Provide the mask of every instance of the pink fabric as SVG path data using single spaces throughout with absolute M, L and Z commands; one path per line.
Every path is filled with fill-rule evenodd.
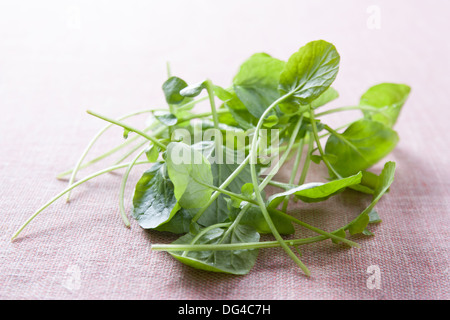
M 139 1 L 141 2 L 99 1 L 5 1 L 0 4 L 0 211 L 0 299 L 449 299 L 449 148 L 449 66 L 450 46 L 447 40 L 449 3 L 445 1 L 412 2 L 408 1 L 214 1 Z M 307 41 L 325 39 L 335 44 L 342 57 L 340 72 L 334 86 L 341 94 L 334 106 L 354 105 L 368 87 L 380 82 L 398 82 L 410 84 L 412 91 L 396 126 L 402 141 L 387 160 L 397 161 L 396 179 L 390 191 L 376 207 L 384 222 L 372 228 L 376 237 L 351 237 L 362 245 L 362 249 L 350 249 L 327 241 L 302 247 L 304 261 L 313 273 L 307 279 L 281 249 L 261 250 L 255 268 L 246 277 L 203 272 L 184 266 L 165 253 L 150 251 L 151 243 L 167 243 L 176 238 L 168 234 L 143 231 L 133 220 L 131 230 L 124 227 L 118 214 L 118 191 L 122 171 L 97 178 L 76 189 L 69 205 L 59 200 L 34 220 L 15 243 L 8 239 L 30 214 L 65 187 L 68 182 L 55 179 L 56 174 L 73 166 L 90 138 L 105 124 L 85 114 L 87 108 L 115 117 L 137 110 L 164 105 L 161 85 L 166 76 L 166 61 L 170 61 L 173 73 L 193 83 L 208 78 L 220 85 L 228 86 L 239 64 L 253 53 L 263 51 L 284 60 Z M 334 199 L 315 205 L 297 204 L 291 208 L 295 216 L 327 230 L 339 227 L 358 213 L 371 200 L 349 191 Z M 122 140 L 122 130 L 114 129 L 104 136 L 88 158 L 101 153 Z M 370 289 L 367 285 L 369 266 L 379 266 L 380 288 Z M 323 118 L 337 126 L 356 118 L 358 111 Z M 133 170 L 127 190 L 128 205 L 135 183 L 146 166 Z M 81 172 L 80 177 L 112 164 L 118 155 Z M 325 175 L 324 167 L 315 165 L 308 181 Z M 142 127 L 145 116 L 129 121 Z M 298 228 L 298 236 L 313 235 Z M 286 179 L 290 172 L 283 172 L 278 179 Z M 381 163 L 373 169 L 380 171 Z

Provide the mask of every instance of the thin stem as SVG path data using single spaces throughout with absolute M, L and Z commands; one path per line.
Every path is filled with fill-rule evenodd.
M 170 78 L 172 76 L 170 63 L 168 60 L 166 63 L 166 69 L 167 77 Z
M 152 136 L 148 135 L 144 132 L 138 129 L 116 120 L 107 117 L 99 114 L 89 110 L 88 109 L 87 113 L 104 120 L 111 123 L 115 124 L 131 132 L 134 132 L 151 141 L 155 144 L 159 146 L 162 150 L 166 150 L 166 146 Z
M 255 167 L 257 152 L 257 144 L 259 140 L 258 135 L 264 120 L 267 115 L 281 102 L 287 98 L 293 93 L 289 93 L 281 97 L 272 103 L 265 111 L 259 120 L 256 127 L 255 131 L 255 135 L 252 142 L 252 146 L 250 152 L 250 168 L 254 190 L 258 204 L 265 219 L 272 233 L 281 246 L 286 252 L 303 271 L 308 277 L 311 273 L 308 269 L 283 240 L 281 236 L 275 226 L 268 212 L 263 200 L 259 186 L 258 181 L 258 177 L 256 171 L 256 165 Z
M 302 156 L 304 144 L 304 139 L 301 139 L 300 144 L 298 148 L 296 156 L 289 181 L 289 184 L 293 184 L 295 180 Z M 291 196 L 286 196 L 283 202 L 283 204 L 282 211 L 286 212 L 289 203 L 290 197 Z
M 108 125 L 98 132 L 90 142 L 78 160 L 73 170 L 70 178 L 68 183 L 69 187 L 75 180 L 80 167 L 86 156 L 94 144 L 104 132 L 108 130 L 109 128 L 113 126 L 113 124 L 108 124 Z M 124 120 L 130 117 L 131 117 L 145 113 L 151 112 L 151 110 L 143 110 L 141 111 L 140 111 L 125 115 L 119 118 L 119 120 Z M 70 199 L 70 191 L 67 195 L 66 199 L 67 203 Z
M 83 169 L 104 159 L 118 151 L 128 145 L 137 140 L 140 136 L 138 135 L 128 139 L 123 143 L 113 148 L 107 152 L 85 163 L 81 165 L 78 169 Z M 61 179 L 65 176 L 74 172 L 74 169 L 70 169 L 68 170 L 58 174 L 56 178 Z M 147 128 L 143 131 L 146 131 L 151 128 Z
M 256 249 L 271 248 L 280 247 L 281 245 L 279 241 L 265 241 L 261 242 L 236 243 L 228 244 L 198 244 L 194 245 L 184 244 L 153 244 L 151 247 L 152 250 L 157 251 L 211 251 L 234 250 L 247 250 Z M 329 237 L 321 236 L 317 236 L 301 239 L 285 240 L 281 241 L 286 245 L 290 246 L 303 245 L 325 240 Z
M 316 114 L 316 117 L 318 117 L 334 113 L 343 111 L 356 110 L 363 110 L 370 111 L 378 113 L 384 113 L 383 109 L 367 106 L 345 106 L 347 107 L 343 107 L 335 108 L 319 113 Z
M 124 223 L 126 227 L 130 227 L 130 223 L 127 217 L 126 212 L 124 205 L 124 195 L 127 181 L 130 173 L 132 169 L 138 160 L 146 150 L 147 149 L 142 149 L 138 154 L 129 164 L 123 176 L 121 184 L 119 191 L 119 207 L 121 216 Z
M 336 131 L 339 130 L 343 129 L 348 127 L 356 121 L 351 121 L 353 122 L 350 122 L 346 124 L 340 126 L 335 129 Z M 332 133 L 328 132 L 324 134 L 318 137 L 321 139 L 331 134 Z
M 338 178 L 342 178 L 336 170 L 334 169 L 326 158 L 319 138 L 316 124 L 315 119 L 313 107 L 312 109 L 310 105 L 309 112 L 310 110 L 310 121 L 312 128 L 313 133 L 319 152 L 322 157 L 322 159 L 329 170 L 333 172 Z
M 251 156 L 247 156 L 243 162 L 234 170 L 232 174 L 228 176 L 228 177 L 220 186 L 221 189 L 225 189 L 239 174 L 245 167 L 248 163 Z M 206 205 L 202 207 L 192 219 L 192 223 L 195 223 L 202 215 L 206 210 L 217 198 L 220 194 L 219 192 L 214 192 Z
M 349 240 L 332 234 L 318 228 L 312 226 L 289 215 L 284 212 L 279 210 L 275 208 L 270 208 L 270 207 L 266 209 L 273 213 L 280 215 L 284 218 L 289 220 L 306 228 L 317 233 L 328 237 L 338 241 L 341 241 L 351 246 L 355 247 L 360 248 L 359 244 Z M 196 179 L 197 183 L 222 193 L 231 197 L 234 197 L 255 205 L 258 205 L 258 202 L 254 200 L 244 196 L 227 190 L 221 189 L 211 185 L 206 184 Z
M 107 152 L 79 166 L 78 171 L 98 162 L 104 159 L 137 140 L 140 136 L 135 136 L 128 139 L 121 144 L 113 148 Z M 204 101 L 208 99 L 208 96 L 192 101 L 178 108 L 178 112 L 187 109 L 200 102 Z M 185 118 L 179 120 L 179 124 L 180 123 L 194 119 L 209 116 L 213 114 L 210 112 L 206 112 L 195 115 L 192 115 Z M 62 172 L 57 175 L 57 178 L 60 179 L 74 172 L 74 169 L 69 169 L 69 170 Z M 86 148 L 85 153 L 83 157 L 85 157 L 88 152 L 101 134 L 99 134 L 94 140 L 90 142 L 89 146 Z M 166 111 L 166 109 L 151 109 L 153 110 L 142 111 L 142 113 L 156 111 Z M 226 109 L 220 109 L 217 110 L 217 114 L 230 112 Z M 110 124 L 101 131 L 103 131 L 114 125 Z M 152 128 L 148 127 L 142 131 L 146 132 Z
M 210 80 L 206 80 L 205 83 L 205 84 L 209 99 L 212 113 L 214 125 L 215 129 L 219 130 L 219 123 L 218 116 L 215 104 L 215 99 L 214 88 L 212 83 Z
M 207 117 L 213 115 L 213 113 L 211 112 L 202 112 L 204 113 L 193 114 L 184 118 L 180 119 L 179 122 L 183 122 L 188 121 L 194 119 Z M 229 113 L 229 110 L 227 109 L 220 109 L 216 110 L 216 114 Z
M 189 244 L 194 245 L 198 240 L 202 236 L 209 231 L 217 228 L 224 227 L 228 227 L 233 224 L 230 222 L 226 223 L 220 223 L 209 226 L 203 229 L 191 240 Z M 182 255 L 182 257 L 186 257 L 188 253 L 188 251 L 184 251 Z
M 233 223 L 229 222 L 227 223 L 220 223 L 209 226 L 201 230 L 193 239 L 190 243 L 191 244 L 195 244 L 198 240 L 202 236 L 209 231 L 218 228 L 224 227 L 228 227 Z
M 116 164 L 119 164 L 126 160 L 127 158 L 139 149 L 143 147 L 144 145 L 148 143 L 147 139 L 146 141 L 145 139 L 144 141 L 135 146 L 130 150 L 123 155 L 122 156 L 121 158 L 114 162 L 114 166 Z
M 308 173 L 311 161 L 311 154 L 313 147 L 314 144 L 312 140 L 310 139 L 309 138 L 308 148 L 305 161 L 302 170 L 301 175 L 299 179 L 298 185 L 302 185 L 305 182 L 307 174 Z M 310 136 L 309 132 L 308 135 L 309 136 Z
M 12 242 L 30 222 L 40 213 L 48 207 L 58 199 L 73 189 L 89 180 L 90 180 L 100 175 L 119 169 L 126 167 L 130 164 L 128 163 L 122 164 L 110 167 L 97 172 L 90 175 L 78 181 L 71 185 L 55 196 L 40 208 L 32 215 L 28 218 L 26 222 L 15 232 L 11 239 Z M 135 164 L 144 164 L 149 163 L 148 161 L 143 161 Z

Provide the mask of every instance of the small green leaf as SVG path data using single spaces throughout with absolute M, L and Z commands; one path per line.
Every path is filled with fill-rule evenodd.
M 177 117 L 169 112 L 163 111 L 154 111 L 153 114 L 157 120 L 167 126 L 172 126 L 176 124 L 177 124 L 178 120 Z
M 180 93 L 180 92 L 183 88 L 187 87 L 187 83 L 183 80 L 177 77 L 173 76 L 166 80 L 163 85 L 162 88 L 165 95 L 166 100 L 168 104 L 180 104 L 185 99 Z
M 280 76 L 279 85 L 279 90 L 281 95 L 291 94 L 291 98 L 287 100 L 288 103 L 300 105 L 306 105 L 311 103 L 329 88 L 336 77 L 338 72 L 340 59 L 339 55 L 335 48 L 332 44 L 322 40 L 309 42 L 297 52 L 290 57 L 283 70 Z
M 250 198 L 252 197 L 254 190 L 253 184 L 251 183 L 244 183 L 241 188 L 241 192 L 245 197 Z
M 174 187 L 167 174 L 166 164 L 162 163 L 155 163 L 149 170 L 145 172 L 136 185 L 133 200 L 133 209 L 132 214 L 142 228 L 147 229 L 153 229 L 169 221 L 180 208 L 174 195 Z
M 318 108 L 338 98 L 339 96 L 338 92 L 337 92 L 334 88 L 330 87 L 328 89 L 323 92 L 320 96 L 311 102 L 311 107 L 314 109 Z
M 172 256 L 181 262 L 192 267 L 203 270 L 215 272 L 220 272 L 239 275 L 247 274 L 255 264 L 258 253 L 258 249 L 247 249 L 245 250 L 202 251 L 189 251 L 185 256 L 182 252 L 168 251 Z M 259 242 L 260 236 L 252 226 L 238 225 L 227 233 L 227 229 L 223 228 L 215 228 L 204 233 L 194 244 L 229 244 L 238 243 Z M 191 244 L 195 236 L 189 233 L 176 240 L 173 244 Z
M 379 213 L 375 210 L 373 209 L 368 213 L 369 217 L 369 223 L 373 224 L 374 223 L 381 223 L 382 221 L 378 214 Z
M 278 118 L 276 115 L 271 115 L 264 119 L 263 126 L 269 128 L 270 128 L 276 125 L 277 124 L 279 119 Z
M 155 230 L 160 231 L 164 231 L 173 233 L 178 234 L 189 232 L 193 215 L 193 214 L 190 210 L 181 208 L 180 210 L 176 212 L 174 216 L 168 221 L 162 224 L 155 228 Z
M 334 232 L 332 232 L 332 234 L 342 238 L 345 238 L 346 237 L 346 233 L 344 229 L 340 229 Z M 336 244 L 340 243 L 341 241 L 334 239 L 332 239 L 332 242 Z
M 358 216 L 349 226 L 347 230 L 348 230 L 351 235 L 357 234 L 358 233 L 362 233 L 366 228 L 369 222 L 369 217 L 367 213 L 366 213 Z
M 367 169 L 378 162 L 393 150 L 399 139 L 396 132 L 382 123 L 377 121 L 362 119 L 353 123 L 341 134 L 337 136 L 333 134 L 329 137 L 325 147 L 325 153 L 333 157 L 330 163 L 337 172 L 343 176 L 348 176 Z
M 319 155 L 311 155 L 310 157 L 311 161 L 317 164 L 318 164 L 322 161 L 322 157 Z
M 245 225 L 253 226 L 259 233 L 264 234 L 272 234 L 271 230 L 259 207 L 252 204 L 242 217 L 239 223 Z M 291 221 L 286 218 L 275 211 L 270 211 L 269 214 L 273 222 L 275 227 L 279 233 L 285 235 L 294 234 L 295 232 L 294 226 L 293 226 Z M 238 208 L 233 207 L 229 207 L 231 217 L 234 219 L 240 211 L 243 206 L 247 204 L 246 202 L 242 202 L 241 206 Z
M 241 65 L 239 71 L 233 79 L 233 84 L 234 90 L 238 98 L 246 107 L 249 112 L 256 118 L 260 118 L 266 109 L 279 97 L 278 86 L 278 81 L 285 64 L 283 61 L 276 59 L 265 53 L 258 53 L 253 55 Z
M 364 106 L 373 107 L 378 109 L 382 112 L 363 110 L 363 113 L 366 118 L 382 122 L 389 127 L 393 127 L 396 122 L 402 108 L 408 97 L 411 90 L 409 86 L 403 84 L 387 83 L 382 83 L 369 88 L 361 97 L 359 105 Z
M 394 180 L 395 170 L 396 166 L 394 162 L 387 162 L 384 167 L 380 175 L 373 197 L 372 201 L 368 207 L 357 217 L 351 222 L 347 225 L 347 229 L 351 235 L 363 232 L 371 221 L 374 223 L 377 221 L 381 221 L 376 212 L 373 208 L 387 191 Z
M 237 155 L 237 151 L 221 146 L 219 152 L 216 151 L 216 144 L 212 141 L 202 141 L 204 142 L 194 144 L 192 148 L 202 153 L 205 158 L 211 164 L 211 168 L 213 179 L 212 185 L 218 187 L 237 169 L 240 164 Z M 216 199 L 206 210 L 199 219 L 199 223 L 206 226 L 222 222 L 229 218 L 230 211 L 228 210 L 226 197 L 221 193 Z M 246 166 L 234 180 L 230 183 L 226 189 L 234 193 L 241 193 L 243 186 L 251 180 L 251 175 L 249 166 Z M 242 200 L 233 199 L 235 204 L 240 203 Z M 248 186 L 243 189 L 247 190 Z
M 233 98 L 233 94 L 228 91 L 220 86 L 215 85 L 213 86 L 214 92 L 214 94 L 222 101 L 227 101 Z
M 150 145 L 145 151 L 145 153 L 149 162 L 153 163 L 157 161 L 159 156 L 159 147 L 155 145 Z
M 352 185 L 359 184 L 361 180 L 362 173 L 357 174 L 346 178 L 334 180 L 326 183 L 315 182 L 317 183 L 309 183 L 294 187 L 284 192 L 275 194 L 269 197 L 268 202 L 268 207 L 276 207 L 284 200 L 286 196 L 294 195 L 301 200 L 305 202 L 316 202 L 323 201 L 338 193 L 342 191 L 346 188 Z
M 200 208 L 207 203 L 212 193 L 211 189 L 198 183 L 199 181 L 209 185 L 213 184 L 213 178 L 210 163 L 204 158 L 202 154 L 184 143 L 178 142 L 172 142 L 167 146 L 166 160 L 169 176 L 174 186 L 174 193 L 180 204 L 184 209 L 196 208 Z
M 206 81 L 205 81 L 190 85 L 184 88 L 180 91 L 180 95 L 181 95 L 184 97 L 188 97 L 192 98 L 198 96 L 204 88 L 205 90 L 206 88 Z

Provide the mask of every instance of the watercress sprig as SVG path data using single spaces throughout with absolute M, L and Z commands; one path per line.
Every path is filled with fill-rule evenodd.
M 119 214 L 125 225 L 130 228 L 125 202 L 126 187 L 129 176 L 137 165 L 148 165 L 135 187 L 130 214 L 142 228 L 157 232 L 162 231 L 180 234 L 180 238 L 171 244 L 152 244 L 153 251 L 166 251 L 179 261 L 192 267 L 215 272 L 222 272 L 240 275 L 248 273 L 256 262 L 259 249 L 281 247 L 306 275 L 312 273 L 300 258 L 299 246 L 330 239 L 333 244 L 344 243 L 351 247 L 360 248 L 359 244 L 347 237 L 356 234 L 373 236 L 367 225 L 382 221 L 374 207 L 388 191 L 394 179 L 395 163 L 387 161 L 380 175 L 367 171 L 393 150 L 400 139 L 394 127 L 411 89 L 406 84 L 382 83 L 369 88 L 361 97 L 358 104 L 317 111 L 338 98 L 339 94 L 332 86 L 339 69 L 340 56 L 333 44 L 322 40 L 306 43 L 285 62 L 264 53 L 255 53 L 239 67 L 230 87 L 224 88 L 215 84 L 209 79 L 191 84 L 174 75 L 167 64 L 168 77 L 161 87 L 168 107 L 130 113 L 116 119 L 90 111 L 88 113 L 109 123 L 89 143 L 73 168 L 58 175 L 59 180 L 70 174 L 69 186 L 33 213 L 13 235 L 12 240 L 39 214 L 64 195 L 69 199 L 69 192 L 85 182 L 113 170 L 125 169 L 119 188 Z M 311 203 L 326 201 L 343 193 L 348 188 L 373 197 L 371 203 L 349 223 L 331 231 L 312 226 L 291 215 L 288 209 L 291 202 L 296 201 Z M 85 162 L 93 146 L 108 129 L 114 125 L 123 128 L 125 141 L 103 154 Z M 324 121 L 324 115 L 360 109 L 362 117 L 338 128 Z M 97 162 L 104 161 L 120 151 L 124 152 L 111 166 L 76 181 L 79 171 Z M 323 163 L 328 170 L 329 176 L 317 181 L 306 181 L 312 163 Z M 151 114 L 150 122 L 142 129 L 127 124 L 125 120 L 143 114 Z M 298 237 L 287 240 L 283 236 L 297 233 L 293 223 L 320 235 L 308 238 Z M 274 181 L 277 171 L 291 169 L 288 182 Z M 208 100 L 210 111 L 195 112 L 196 105 Z M 267 184 L 280 188 L 282 192 L 267 194 Z M 275 241 L 260 241 L 260 234 L 271 234 Z M 286 160 L 294 156 L 293 166 L 289 167 Z M 124 163 L 132 155 L 132 161 Z

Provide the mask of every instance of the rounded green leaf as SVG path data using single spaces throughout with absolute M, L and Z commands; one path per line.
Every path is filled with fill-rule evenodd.
M 392 151 L 398 142 L 399 138 L 396 132 L 382 123 L 377 121 L 363 119 L 355 122 L 348 127 L 343 133 L 338 135 L 332 134 L 327 141 L 325 148 L 325 153 L 330 156 L 328 159 L 335 170 L 342 176 L 349 176 L 367 169 L 379 161 Z
M 408 85 L 391 83 L 381 83 L 370 88 L 363 94 L 360 100 L 360 106 L 373 107 L 381 110 L 380 112 L 365 110 L 363 110 L 363 113 L 366 118 L 382 122 L 392 128 L 396 122 L 400 112 L 409 95 L 411 89 Z
M 279 90 L 281 95 L 292 93 L 291 97 L 287 102 L 303 105 L 309 104 L 320 96 L 324 92 L 328 89 L 335 79 L 337 75 L 339 67 L 340 57 L 336 49 L 332 44 L 322 40 L 319 40 L 308 43 L 291 56 L 286 64 L 284 69 L 280 76 L 279 85 Z

